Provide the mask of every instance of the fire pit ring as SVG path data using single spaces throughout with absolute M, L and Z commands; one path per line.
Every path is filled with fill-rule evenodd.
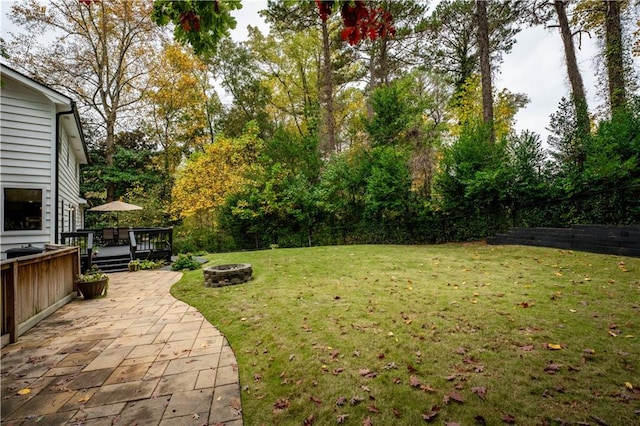
M 218 287 L 243 283 L 252 280 L 252 264 L 231 264 L 219 265 L 203 269 L 204 277 L 204 287 Z

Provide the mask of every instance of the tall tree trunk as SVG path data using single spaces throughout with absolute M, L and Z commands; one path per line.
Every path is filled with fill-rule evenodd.
M 554 5 L 558 19 L 558 23 L 564 48 L 564 52 L 568 75 L 572 91 L 572 99 L 576 113 L 578 130 L 584 135 L 590 133 L 590 125 L 588 113 L 588 106 L 583 82 L 576 58 L 575 47 L 573 41 L 572 34 L 566 12 L 566 0 L 555 0 Z
M 113 167 L 114 163 L 115 145 L 115 116 L 113 120 L 107 120 L 106 125 L 106 136 L 105 140 L 106 150 L 106 159 L 105 157 L 107 167 Z M 106 190 L 106 202 L 115 201 L 115 191 L 116 187 L 114 182 L 105 182 Z
M 490 126 L 490 136 L 491 142 L 494 142 L 495 136 L 493 122 L 494 116 L 493 105 L 491 69 L 489 51 L 489 31 L 486 4 L 486 0 L 476 0 L 476 8 L 478 24 L 478 39 L 482 94 L 482 100 L 483 120 L 486 125 Z
M 336 134 L 335 114 L 333 100 L 333 76 L 331 62 L 329 33 L 326 20 L 322 20 L 323 65 L 322 63 L 323 75 L 322 79 L 323 86 L 321 91 L 324 105 L 324 128 L 326 140 L 325 155 L 329 154 L 340 150 L 336 143 Z
M 612 113 L 626 105 L 626 92 L 625 88 L 622 37 L 620 9 L 620 3 L 616 0 L 604 0 L 605 12 L 605 56 L 608 78 L 608 84 L 611 109 Z

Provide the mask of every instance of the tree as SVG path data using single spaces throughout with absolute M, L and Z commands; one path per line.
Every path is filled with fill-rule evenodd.
M 427 3 L 413 0 L 386 0 L 379 2 L 381 8 L 393 17 L 394 31 L 368 41 L 361 43 L 357 46 L 357 51 L 367 71 L 365 93 L 368 99 L 377 87 L 390 84 L 393 80 L 401 77 L 415 67 L 422 65 L 421 53 L 425 48 L 426 41 L 419 32 L 419 28 L 423 27 L 426 17 Z M 373 107 L 370 100 L 367 104 L 367 119 L 373 120 Z
M 255 163 L 262 143 L 258 137 L 258 130 L 256 124 L 250 124 L 245 133 L 239 138 L 231 139 L 219 135 L 215 143 L 206 146 L 204 152 L 195 152 L 189 159 L 183 168 L 178 171 L 172 194 L 172 212 L 175 217 L 187 217 L 192 216 L 213 217 L 215 210 L 226 203 L 226 197 L 241 190 L 244 184 L 248 182 L 247 174 L 253 163 Z
M 575 49 L 573 41 L 573 33 L 570 28 L 566 10 L 567 1 L 563 0 L 555 0 L 554 7 L 558 20 L 558 27 L 559 27 L 564 48 L 565 59 L 569 79 L 571 86 L 571 97 L 575 107 L 577 120 L 576 125 L 578 130 L 586 136 L 590 131 L 590 122 L 588 112 L 587 100 L 581 75 L 576 58 Z
M 280 127 L 289 132 L 295 132 L 301 136 L 307 134 L 310 128 L 316 126 L 318 114 L 319 65 L 320 49 L 317 43 L 318 37 L 318 29 L 302 32 L 297 32 L 285 35 L 276 33 L 265 36 L 257 31 L 252 31 L 248 45 L 255 54 L 260 65 L 263 79 L 261 83 L 266 87 L 270 94 L 269 112 L 273 121 Z
M 114 198 L 121 198 L 134 188 L 140 188 L 141 193 L 148 192 L 169 178 L 169 175 L 163 173 L 156 168 L 156 160 L 159 154 L 156 150 L 156 145 L 148 136 L 147 132 L 139 129 L 116 134 L 116 151 L 114 155 L 114 162 L 112 166 L 106 165 L 106 146 L 103 139 L 89 147 L 90 164 L 83 166 L 81 176 L 81 192 L 92 205 L 102 204 L 106 197 L 105 182 L 111 183 L 115 189 Z
M 575 8 L 574 20 L 586 30 L 593 31 L 603 42 L 602 49 L 607 80 L 607 91 L 611 112 L 615 113 L 627 105 L 627 91 L 634 73 L 629 70 L 629 53 L 633 47 L 624 36 L 623 24 L 632 25 L 631 18 L 638 19 L 637 11 L 634 15 L 633 0 L 616 1 L 600 0 L 581 0 Z
M 474 3 L 464 0 L 443 0 L 438 3 L 424 27 L 419 28 L 431 42 L 425 46 L 424 55 L 424 65 L 438 74 L 443 74 L 449 83 L 453 84 L 457 92 L 471 75 L 479 70 L 477 21 Z M 523 10 L 515 1 L 487 2 L 487 15 L 489 31 L 489 52 L 495 71 L 502 59 L 502 55 L 510 51 L 515 42 L 515 35 L 521 30 L 517 24 Z
M 489 26 L 487 14 L 486 3 L 484 0 L 476 0 L 476 9 L 478 25 L 477 27 L 478 35 L 478 44 L 482 93 L 482 114 L 484 123 L 490 128 L 490 139 L 493 143 L 495 139 L 495 134 L 493 126 L 493 96 L 489 44 Z
M 187 0 L 154 0 L 152 17 L 153 21 L 162 26 L 172 23 L 174 27 L 174 38 L 181 43 L 190 45 L 196 54 L 205 57 L 209 57 L 215 53 L 218 45 L 223 38 L 230 36 L 230 31 L 236 27 L 236 21 L 230 11 L 242 9 L 241 0 L 219 0 L 209 1 Z
M 10 45 L 9 53 L 14 64 L 28 74 L 50 86 L 61 90 L 80 102 L 81 111 L 91 116 L 90 125 L 99 128 L 105 139 L 106 166 L 113 166 L 116 149 L 116 131 L 127 129 L 122 119 L 129 114 L 132 118 L 146 89 L 148 62 L 153 57 L 159 34 L 155 25 L 149 20 L 150 8 L 146 2 L 134 2 L 123 0 L 92 2 L 83 2 L 75 0 L 53 0 L 43 5 L 36 0 L 13 5 L 10 16 L 13 22 L 26 27 L 29 33 L 17 38 Z M 42 39 L 33 35 L 52 31 L 51 43 L 45 46 L 34 45 L 36 39 Z M 115 185 L 107 182 L 107 202 L 115 198 Z
M 249 121 L 257 123 L 262 138 L 270 136 L 273 131 L 273 126 L 267 112 L 267 106 L 272 96 L 263 81 L 264 77 L 260 65 L 258 56 L 247 43 L 237 43 L 228 37 L 222 41 L 220 48 L 207 62 L 212 73 L 221 86 L 233 99 L 231 105 L 224 110 L 215 126 L 216 130 L 223 133 L 229 137 L 240 137 Z M 250 34 L 260 33 L 257 28 L 250 29 Z
M 221 40 L 229 35 L 229 31 L 235 28 L 236 24 L 235 18 L 231 17 L 231 10 L 242 9 L 241 0 L 217 0 L 209 1 L 187 0 L 180 1 L 172 0 L 154 0 L 154 5 L 152 19 L 160 25 L 174 24 L 174 38 L 182 43 L 191 45 L 197 54 L 208 57 L 214 54 Z M 316 2 L 321 20 L 327 20 L 335 9 L 340 9 L 344 27 L 341 33 L 341 38 L 353 45 L 365 39 L 374 39 L 395 31 L 392 24 L 392 17 L 382 9 L 362 0 L 353 0 L 331 1 L 317 0 Z
M 626 89 L 624 71 L 622 29 L 620 3 L 618 0 L 609 0 L 604 2 L 605 8 L 605 55 L 608 78 L 609 95 L 612 112 L 618 110 L 626 106 Z
M 450 131 L 453 136 L 459 136 L 464 133 L 466 127 L 473 127 L 477 125 L 479 119 L 482 115 L 483 101 L 482 102 L 483 90 L 481 86 L 481 78 L 478 74 L 474 74 L 467 81 L 455 97 L 456 98 L 452 104 L 450 111 L 454 114 L 456 122 L 450 125 Z M 500 92 L 497 92 L 491 97 L 495 99 L 494 106 L 495 113 L 493 123 L 493 132 L 496 139 L 500 139 L 509 135 L 514 131 L 514 126 L 515 116 L 519 109 L 523 108 L 529 101 L 528 97 L 523 94 L 514 94 L 503 88 Z
M 167 176 L 172 175 L 183 158 L 195 150 L 204 151 L 205 145 L 213 143 L 214 137 L 210 122 L 211 107 L 215 105 L 220 109 L 219 101 L 209 82 L 207 67 L 200 59 L 189 54 L 179 44 L 166 44 L 149 76 L 149 86 L 146 96 L 151 111 L 149 125 L 155 141 L 162 147 L 163 160 L 162 169 Z M 167 181 L 165 196 L 169 195 L 171 191 L 170 185 Z

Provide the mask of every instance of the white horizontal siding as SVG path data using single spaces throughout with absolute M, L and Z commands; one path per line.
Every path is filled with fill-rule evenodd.
M 6 250 L 28 244 L 43 248 L 45 244 L 53 242 L 52 212 L 54 172 L 53 168 L 55 148 L 55 105 L 39 92 L 21 85 L 3 75 L 3 85 L 0 95 L 0 182 L 2 188 L 31 188 L 43 190 L 42 221 L 43 229 L 1 232 L 1 249 L 4 259 Z M 0 230 L 2 226 L 3 214 L 0 214 Z
M 2 171 L 0 176 L 3 186 L 8 186 L 14 183 L 24 183 L 26 178 L 33 183 L 50 184 L 52 175 L 54 127 L 55 115 L 55 106 L 43 95 L 15 84 L 9 79 L 3 80 L 4 84 L 0 108 L 0 160 L 2 164 Z

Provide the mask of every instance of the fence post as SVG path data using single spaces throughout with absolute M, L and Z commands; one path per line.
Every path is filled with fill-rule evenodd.
M 7 300 L 5 300 L 7 312 L 7 325 L 10 339 L 10 343 L 16 343 L 18 335 L 17 331 L 16 310 L 16 300 L 18 280 L 18 262 L 14 261 L 11 265 L 10 270 L 10 276 L 7 285 L 7 294 L 6 292 Z

